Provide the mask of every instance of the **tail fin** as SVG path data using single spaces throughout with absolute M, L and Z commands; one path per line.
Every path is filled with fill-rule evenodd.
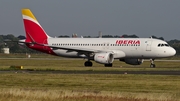
M 49 38 L 49 37 L 44 30 L 37 20 L 33 14 L 30 10 L 31 9 L 22 9 L 22 15 L 25 29 L 26 35 L 26 42 L 31 42 L 42 43 L 47 44 L 47 40 L 45 39 Z

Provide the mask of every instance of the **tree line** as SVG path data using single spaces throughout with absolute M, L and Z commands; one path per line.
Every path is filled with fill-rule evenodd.
M 2 49 L 3 48 L 8 47 L 10 49 L 10 53 L 41 53 L 37 51 L 36 51 L 26 47 L 27 46 L 23 46 L 18 44 L 18 40 L 26 39 L 24 38 L 26 37 L 21 35 L 17 37 L 13 36 L 15 35 L 9 34 L 7 35 L 0 35 L 0 46 L 1 52 L 0 50 L 1 54 L 3 52 Z M 174 39 L 166 42 L 171 46 L 176 49 L 177 55 L 180 55 L 180 40 Z M 126 35 L 126 34 L 121 36 L 117 35 L 102 35 L 102 38 L 140 38 L 136 35 Z M 161 37 L 152 36 L 152 38 L 160 39 L 161 40 L 165 40 L 163 39 L 165 38 Z M 64 36 L 62 35 L 57 37 L 64 38 L 70 38 L 70 36 L 64 35 Z M 82 36 L 85 38 L 94 38 L 99 36 L 91 37 L 93 36 L 91 36 Z

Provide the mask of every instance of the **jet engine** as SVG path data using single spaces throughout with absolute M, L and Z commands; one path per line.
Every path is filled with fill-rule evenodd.
M 141 65 L 143 63 L 143 59 L 120 59 L 120 61 L 122 61 L 126 63 L 126 64 L 135 65 Z
M 19 40 L 18 43 L 20 45 L 25 46 L 25 39 L 21 40 Z
M 94 61 L 95 61 L 102 64 L 109 64 L 113 63 L 114 59 L 114 57 L 112 53 L 96 53 L 94 56 Z

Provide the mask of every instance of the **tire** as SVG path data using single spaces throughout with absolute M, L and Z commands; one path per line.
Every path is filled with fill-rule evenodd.
M 92 67 L 93 64 L 91 63 L 93 62 L 87 61 L 84 63 L 85 68 L 86 67 Z
M 155 64 L 150 64 L 151 69 L 152 68 L 155 68 L 156 67 Z
M 105 67 L 112 67 L 112 64 L 104 64 Z

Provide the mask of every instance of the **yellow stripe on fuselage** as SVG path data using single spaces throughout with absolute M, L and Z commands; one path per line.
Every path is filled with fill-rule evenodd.
M 37 20 L 33 14 L 30 9 L 22 9 L 22 14 L 28 16 L 37 21 Z

